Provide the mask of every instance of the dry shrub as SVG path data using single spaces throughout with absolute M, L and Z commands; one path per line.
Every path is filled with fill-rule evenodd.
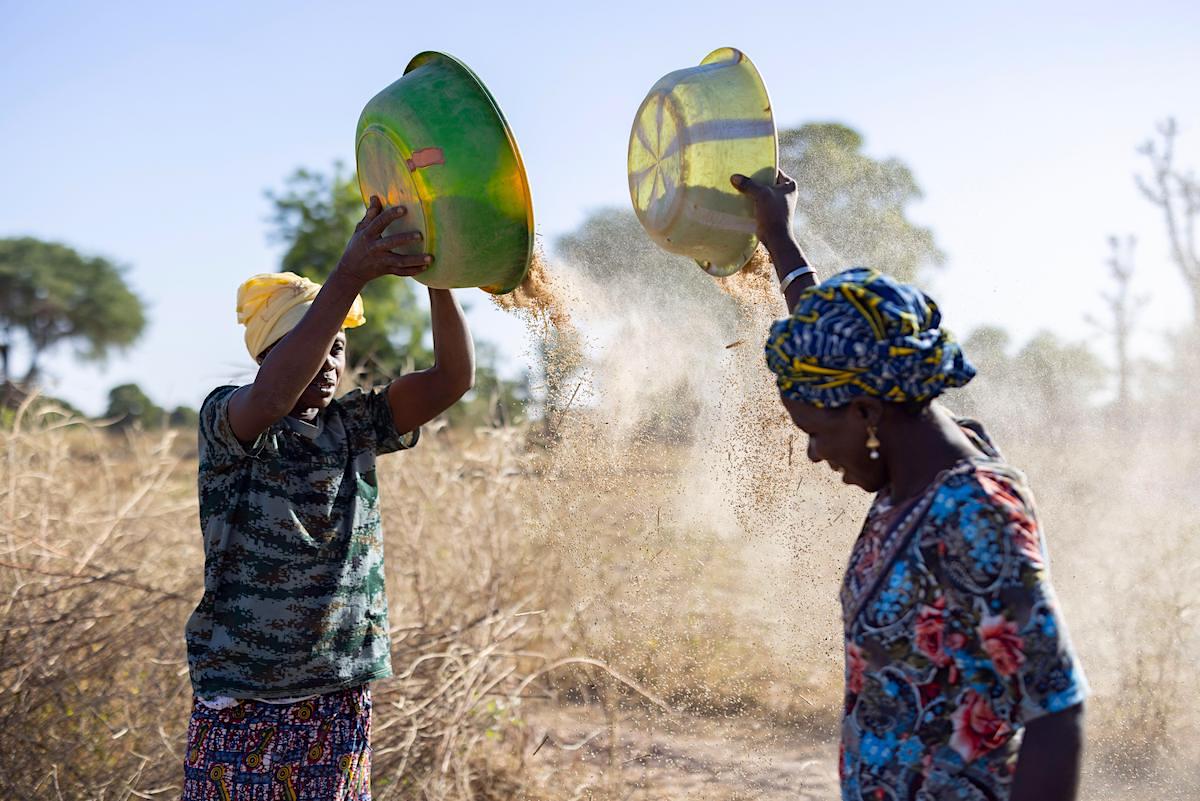
M 715 754 L 744 752 L 775 760 L 801 736 L 827 743 L 835 739 L 842 671 L 836 589 L 866 498 L 805 461 L 803 440 L 751 408 L 734 383 L 695 442 L 665 442 L 608 413 L 603 405 L 564 409 L 554 442 L 530 449 L 521 430 L 467 432 L 431 427 L 416 450 L 380 460 L 396 678 L 376 684 L 375 793 L 381 799 L 627 797 L 643 775 L 628 742 L 714 741 L 685 764 L 750 781 Z M 122 435 L 25 416 L 6 434 L 0 478 L 0 795 L 5 798 L 115 799 L 176 797 L 189 698 L 181 627 L 201 588 L 201 561 L 191 436 Z M 999 444 L 1031 476 L 1053 556 L 1055 583 L 1094 690 L 1088 717 L 1087 798 L 1191 798 L 1198 784 L 1197 625 L 1200 506 L 1189 443 L 1167 422 L 1129 430 L 1061 420 L 1057 437 L 1003 416 L 1003 403 L 982 417 L 1004 433 Z M 757 357 L 718 345 L 745 376 Z M 726 745 L 718 730 L 740 737 Z
M 1172 420 L 1147 415 L 1136 424 L 1104 425 L 1099 418 L 1070 430 L 1068 447 L 1049 447 L 1032 433 L 1011 442 L 1010 457 L 1029 471 L 1050 546 L 1054 582 L 1094 693 L 1088 703 L 1088 744 L 1085 790 L 1090 798 L 1195 798 L 1200 780 L 1200 682 L 1193 667 L 1200 661 L 1200 630 L 1196 616 L 1200 603 L 1200 493 L 1194 481 L 1193 449 Z
M 0 482 L 0 587 L 2 631 L 0 638 L 0 793 L 6 798 L 127 799 L 135 787 L 153 797 L 169 797 L 170 783 L 180 771 L 181 726 L 186 714 L 186 689 L 181 678 L 181 623 L 196 582 L 187 580 L 188 554 L 177 549 L 183 530 L 195 531 L 195 499 L 185 488 L 173 435 L 114 437 L 87 427 L 29 417 L 28 404 L 17 414 L 14 430 L 0 435 L 5 452 Z
M 527 745 L 521 699 L 555 656 L 534 650 L 546 620 L 543 598 L 551 565 L 538 558 L 538 540 L 522 537 L 528 463 L 519 432 L 509 429 L 482 432 L 477 439 L 457 436 L 434 425 L 416 451 L 385 461 L 380 478 L 388 553 L 395 679 L 377 684 L 378 723 L 374 735 L 374 784 L 377 798 L 492 798 L 516 780 L 496 770 L 499 764 L 518 765 Z
M 190 692 L 181 630 L 201 590 L 202 559 L 195 492 L 195 453 L 190 436 L 133 432 L 121 436 L 77 422 L 65 424 L 30 416 L 24 409 L 12 431 L 0 433 L 6 456 L 0 469 L 0 621 L 0 798 L 113 799 L 178 797 Z M 525 696 L 546 696 L 549 679 L 578 669 L 579 658 L 551 650 L 558 640 L 546 633 L 545 598 L 555 596 L 559 573 L 526 522 L 532 477 L 522 435 L 510 430 L 450 442 L 451 433 L 430 431 L 418 449 L 380 461 L 396 678 L 376 684 L 375 787 L 379 799 L 486 799 L 538 792 L 522 768 L 528 737 L 521 704 Z M 587 660 L 588 670 L 608 671 L 602 662 Z
M 1194 480 L 1198 458 L 1193 444 L 1195 435 L 1165 392 L 1142 401 L 1136 415 L 1095 409 L 1071 413 L 1052 406 L 1030 416 L 1028 399 L 986 375 L 979 383 L 987 392 L 975 413 L 991 426 L 1006 457 L 1028 474 L 1050 550 L 1052 577 L 1076 648 L 1093 691 L 1086 705 L 1087 744 L 1084 792 L 1087 798 L 1156 799 L 1195 798 L 1200 782 L 1200 682 L 1193 667 L 1200 661 L 1200 629 L 1196 617 L 1200 602 L 1200 488 Z

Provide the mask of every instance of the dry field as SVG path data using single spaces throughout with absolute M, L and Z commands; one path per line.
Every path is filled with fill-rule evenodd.
M 381 461 L 396 678 L 378 685 L 375 791 L 377 798 L 496 799 L 834 798 L 833 756 L 841 671 L 835 584 L 866 500 L 805 463 L 802 446 L 778 419 L 755 422 L 754 449 L 736 429 L 750 413 L 734 404 L 738 413 L 715 418 L 712 439 L 672 445 L 615 428 L 602 407 L 572 414 L 549 444 L 522 430 L 429 430 L 417 450 Z M 6 799 L 167 799 L 177 797 L 189 696 L 181 626 L 200 592 L 202 559 L 196 509 L 194 444 L 189 433 L 121 435 L 26 414 L 0 441 L 0 796 Z M 1194 799 L 1200 790 L 1200 694 L 1196 676 L 1200 513 L 1193 458 L 1166 427 L 1123 438 L 1087 426 L 1038 438 L 1000 426 L 1001 443 L 1032 476 L 1050 539 L 1057 586 L 1095 692 L 1089 715 L 1088 798 Z

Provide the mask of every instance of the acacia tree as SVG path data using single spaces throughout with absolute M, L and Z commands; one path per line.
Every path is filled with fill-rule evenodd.
M 1091 412 L 1092 397 L 1103 387 L 1106 369 L 1085 342 L 1068 342 L 1048 331 L 1041 331 L 1017 348 L 1009 333 L 1000 327 L 989 325 L 977 328 L 964 339 L 963 347 L 969 359 L 978 369 L 978 376 L 964 388 L 952 390 L 945 399 L 951 409 L 984 422 L 1001 443 L 1026 439 L 1032 435 L 1055 443 L 1067 441 L 1095 417 Z
M 77 356 L 83 359 L 102 361 L 115 349 L 123 349 L 133 344 L 143 332 L 146 322 L 143 303 L 125 282 L 122 269 L 106 259 L 84 256 L 65 245 L 25 237 L 0 239 L 0 381 L 7 383 L 12 380 L 11 357 L 19 343 L 28 348 L 29 364 L 24 383 L 35 383 L 40 373 L 42 356 L 66 342 L 73 345 Z
M 152 401 L 137 384 L 129 383 L 113 387 L 109 392 L 107 409 L 104 416 L 113 419 L 113 428 L 125 428 L 138 423 L 147 428 L 153 428 L 161 426 L 168 416 L 167 412 Z

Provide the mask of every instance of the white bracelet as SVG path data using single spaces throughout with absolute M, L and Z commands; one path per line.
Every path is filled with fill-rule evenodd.
M 785 293 L 790 285 L 798 278 L 804 275 L 812 274 L 815 275 L 816 271 L 810 266 L 803 266 L 792 271 L 785 275 L 781 282 L 780 287 L 781 293 Z

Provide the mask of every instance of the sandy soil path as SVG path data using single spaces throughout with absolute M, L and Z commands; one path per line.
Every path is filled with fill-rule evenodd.
M 622 801 L 647 801 L 664 799 L 695 799 L 702 801 L 742 799 L 825 801 L 838 798 L 835 744 L 816 742 L 797 733 L 781 731 L 752 720 L 726 720 L 680 716 L 668 718 L 624 719 L 611 730 L 602 717 L 582 709 L 577 717 L 558 712 L 535 716 L 532 722 L 532 750 L 526 761 L 529 768 L 543 773 L 564 798 L 611 799 Z

